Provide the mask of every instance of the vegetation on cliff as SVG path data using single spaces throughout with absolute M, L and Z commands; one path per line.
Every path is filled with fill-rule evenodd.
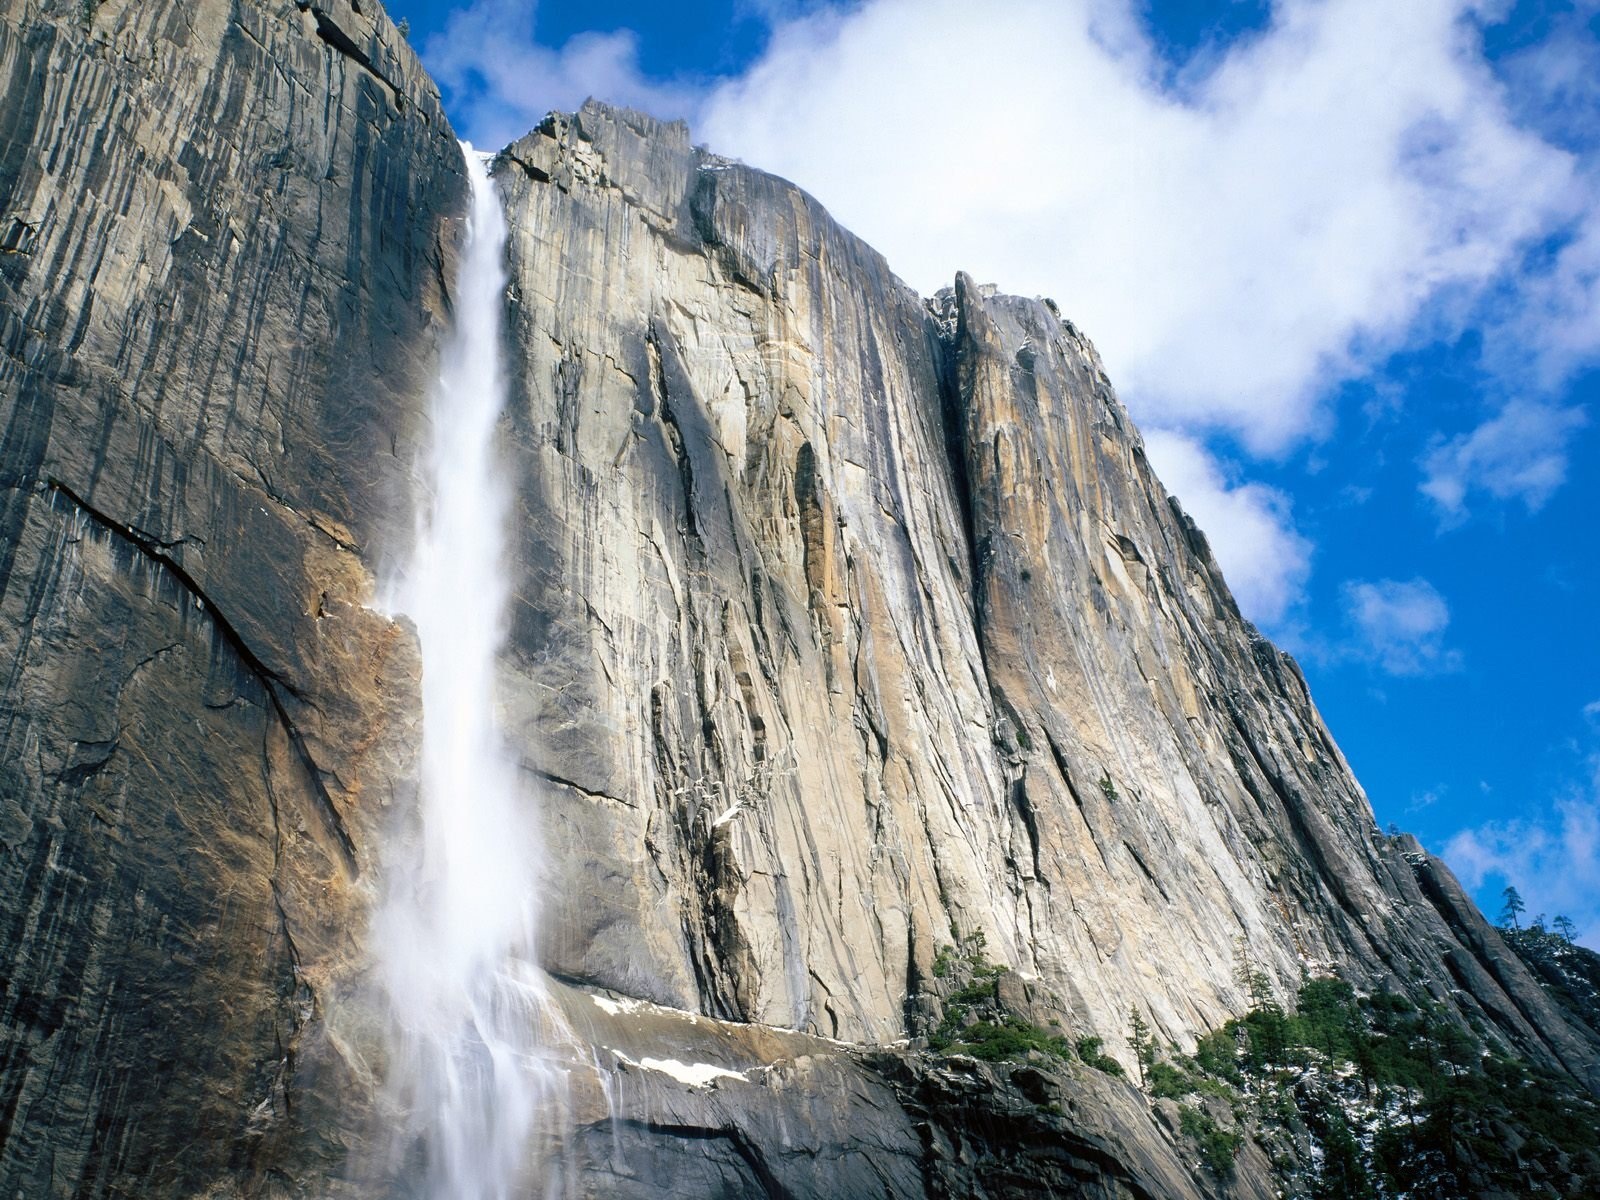
M 1501 927 L 1501 936 L 1516 953 L 1555 1003 L 1590 1029 L 1600 1030 L 1600 955 L 1573 942 L 1568 921 L 1568 932 L 1555 932 L 1545 927 L 1541 916 L 1525 929 Z
M 1289 1196 L 1315 1200 L 1440 1198 L 1487 1194 L 1546 1196 L 1600 1195 L 1600 1104 L 1570 1078 L 1513 1056 L 1484 1029 L 1472 1028 L 1437 1000 L 1385 990 L 1363 995 L 1342 978 L 1304 976 L 1291 1006 L 1281 1003 L 1265 971 L 1241 957 L 1237 981 L 1251 999 L 1250 1011 L 1199 1039 L 1191 1055 L 1164 1045 L 1137 1007 L 1128 1012 L 1128 1040 L 1137 1064 L 1136 1082 L 1201 1170 L 1226 1181 L 1247 1139 L 1260 1145 Z M 1075 1061 L 1122 1078 L 1123 1066 L 1102 1051 L 1100 1037 L 1071 1038 L 1055 1019 L 1036 1024 L 1032 992 L 1012 972 L 986 958 L 984 934 L 972 931 L 938 951 L 931 988 L 940 995 L 937 1020 L 926 1031 L 930 1051 L 994 1063 L 1032 1063 L 1062 1071 Z M 1600 1017 L 1600 957 L 1536 920 L 1526 928 L 1504 926 L 1499 931 L 1557 1002 L 1592 1028 Z
M 1362 996 L 1341 978 L 1304 978 L 1292 1010 L 1277 1003 L 1263 974 L 1246 964 L 1240 973 L 1254 1000 L 1249 1013 L 1200 1039 L 1192 1056 L 1161 1048 L 1135 1012 L 1133 1029 L 1143 1085 L 1155 1100 L 1180 1103 L 1182 1130 L 1203 1147 L 1207 1167 L 1226 1174 L 1232 1154 L 1206 1127 L 1231 1122 L 1235 1136 L 1251 1136 L 1266 1150 L 1293 1195 L 1315 1198 L 1456 1197 L 1497 1192 L 1525 1196 L 1600 1195 L 1600 1105 L 1570 1079 L 1523 1062 L 1470 1031 L 1438 1004 L 1387 991 Z
M 1074 1045 L 1059 1032 L 1039 1027 L 1010 1011 L 1001 994 L 1001 982 L 1008 970 L 984 957 L 985 935 L 978 930 L 959 938 L 959 945 L 940 948 L 933 965 L 934 976 L 953 987 L 943 1000 L 941 1021 L 928 1034 L 929 1047 L 937 1052 L 963 1053 L 987 1062 L 1016 1061 L 1035 1051 L 1064 1061 L 1074 1057 Z
M 1043 1027 L 1018 1014 L 1002 987 L 1009 969 L 984 957 L 985 935 L 979 930 L 959 938 L 959 945 L 942 947 L 933 964 L 934 977 L 952 986 L 942 1002 L 942 1017 L 928 1033 L 929 1048 L 940 1053 L 960 1053 L 989 1062 L 1021 1060 L 1036 1052 L 1063 1061 L 1079 1059 L 1091 1067 L 1119 1077 L 1125 1074 L 1120 1063 L 1102 1051 L 1103 1039 L 1089 1034 L 1073 1040 L 1064 1035 L 1058 1021 L 1051 1020 Z

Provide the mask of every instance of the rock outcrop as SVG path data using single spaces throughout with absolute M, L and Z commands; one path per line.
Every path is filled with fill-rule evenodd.
M 599 1069 L 573 1072 L 572 1128 L 562 1149 L 569 1194 L 621 1200 L 700 1200 L 704 1197 L 1017 1197 L 1073 1196 L 1146 1200 L 1205 1196 L 1209 1190 L 1180 1147 L 1151 1120 L 1144 1097 L 1129 1083 L 1075 1064 L 987 1064 L 968 1057 L 935 1058 L 894 1047 L 862 1047 L 760 1025 L 721 1022 L 631 998 L 556 987 L 556 1003 Z M 1259 1186 L 1269 1175 L 1248 1164 L 1232 1194 L 1243 1200 L 1270 1200 L 1274 1193 Z
M 324 1002 L 359 964 L 377 812 L 406 785 L 415 712 L 415 647 L 407 631 L 365 607 L 396 511 L 407 514 L 450 231 L 466 192 L 459 153 L 430 79 L 374 4 L 116 0 L 10 0 L 0 17 L 0 721 L 0 1194 L 23 1196 L 199 1195 L 222 1180 L 289 1172 L 306 1179 L 343 1161 L 350 1072 L 330 1042 Z
M 966 280 L 926 302 L 795 186 L 692 147 L 686 128 L 590 104 L 507 147 L 495 167 L 511 228 L 509 457 L 518 478 L 517 595 L 503 681 L 509 725 L 552 849 L 542 945 L 565 1022 L 576 1033 L 567 1180 L 573 1193 L 624 1196 L 927 1194 L 1268 1195 L 1269 1164 L 1246 1157 L 1227 1189 L 1193 1167 L 1132 1087 L 1080 1065 L 994 1066 L 920 1050 L 951 985 L 935 967 L 945 947 L 982 940 L 1028 1018 L 1128 1055 L 1129 1012 L 1181 1045 L 1245 1008 L 1238 967 L 1263 969 L 1286 999 L 1305 967 L 1437 999 L 1493 1042 L 1600 1089 L 1600 1035 L 1557 1009 L 1441 866 L 1408 839 L 1384 838 L 1292 663 L 1240 618 L 1202 535 L 1161 487 L 1090 343 L 1046 302 L 1004 296 Z M 375 0 L 0 0 L 0 963 L 0 1195 L 406 1195 L 372 1165 L 384 1061 L 364 939 L 389 830 L 413 791 L 418 669 L 411 629 L 373 609 L 376 581 L 403 548 L 466 182 L 436 91 Z

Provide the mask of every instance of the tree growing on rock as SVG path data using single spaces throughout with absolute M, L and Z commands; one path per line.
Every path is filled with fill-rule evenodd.
M 1520 929 L 1519 915 L 1524 912 L 1526 907 L 1524 902 L 1517 889 L 1513 886 L 1507 886 L 1503 892 L 1504 906 L 1501 916 L 1501 923 L 1515 929 Z
M 1150 1070 L 1155 1064 L 1158 1053 L 1158 1043 L 1149 1025 L 1143 1018 L 1136 1006 L 1131 1006 L 1130 1011 L 1130 1043 L 1134 1051 L 1139 1073 L 1140 1088 L 1148 1088 Z

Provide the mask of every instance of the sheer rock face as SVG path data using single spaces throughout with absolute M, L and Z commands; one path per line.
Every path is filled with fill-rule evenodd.
M 508 347 L 518 388 L 505 433 L 519 484 L 517 600 L 505 673 L 507 712 L 549 827 L 546 967 L 567 979 L 679 1009 L 623 1018 L 559 988 L 592 1074 L 574 1074 L 573 1178 L 581 1195 L 1028 1193 L 996 1156 L 1009 1137 L 1043 1148 L 1031 1178 L 1103 1196 L 1209 1195 L 1130 1089 L 1080 1068 L 1056 1079 L 826 1041 L 893 1042 L 938 1010 L 937 950 L 980 931 L 1022 1010 L 1120 1045 L 1133 1006 L 1179 1042 L 1238 1011 L 1241 953 L 1290 990 L 1303 963 L 1432 990 L 1528 1053 L 1594 1080 L 1594 1037 L 1562 1021 L 1444 870 L 1410 841 L 1383 839 L 1292 665 L 1240 620 L 1200 534 L 1161 490 L 1090 346 L 1045 304 L 996 295 L 967 281 L 925 304 L 797 188 L 692 149 L 686 129 L 591 105 L 518 141 L 496 168 L 512 228 Z M 410 528 L 416 455 L 466 181 L 434 88 L 374 0 L 0 0 L 0 1129 L 0 1196 L 371 1195 L 383 1058 L 365 936 L 389 823 L 413 790 L 417 668 L 412 633 L 366 606 Z M 644 1058 L 720 1064 L 744 1080 L 663 1083 Z M 1264 1194 L 1265 1164 L 1242 1164 L 1233 1194 Z
M 521 393 L 513 419 L 522 504 L 523 577 L 514 633 L 521 742 L 546 776 L 555 872 L 546 946 L 552 970 L 665 1003 L 863 1041 L 901 1036 L 922 1010 L 937 948 L 973 930 L 1027 981 L 1035 1011 L 1119 1044 L 1133 1007 L 1180 1044 L 1244 1008 L 1236 968 L 1248 958 L 1291 997 L 1302 966 L 1336 968 L 1361 983 L 1421 984 L 1533 1055 L 1592 1072 L 1593 1040 L 1564 1022 L 1436 865 L 1377 832 L 1369 805 L 1314 709 L 1300 671 L 1239 616 L 1201 534 L 1162 489 L 1091 345 L 1047 303 L 997 295 L 965 278 L 926 305 L 798 188 L 691 148 L 687 129 L 591 104 L 508 147 L 496 171 L 512 223 L 513 337 Z
M 395 509 L 409 513 L 411 456 L 432 363 L 445 213 L 460 212 L 466 181 L 434 88 L 388 20 L 370 4 L 207 0 L 8 0 L 0 5 L 0 827 L 0 1194 L 11 1196 L 194 1195 L 229 1174 L 311 1174 L 344 1156 L 345 1100 L 361 1091 L 330 1040 L 329 1007 L 356 964 L 370 885 L 373 816 L 408 777 L 416 660 L 408 631 L 365 608 Z

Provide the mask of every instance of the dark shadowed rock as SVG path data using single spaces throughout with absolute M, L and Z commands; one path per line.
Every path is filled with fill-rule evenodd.
M 364 1091 L 348 1032 L 330 1030 L 330 1006 L 358 968 L 379 809 L 407 780 L 416 666 L 409 633 L 372 611 L 373 573 L 404 524 L 451 215 L 463 196 L 460 159 L 431 83 L 375 3 L 22 1 L 0 5 L 0 212 L 10 229 L 0 263 L 0 934 L 0 1194 L 11 1196 L 199 1195 L 224 1181 L 314 1181 L 342 1163 Z

